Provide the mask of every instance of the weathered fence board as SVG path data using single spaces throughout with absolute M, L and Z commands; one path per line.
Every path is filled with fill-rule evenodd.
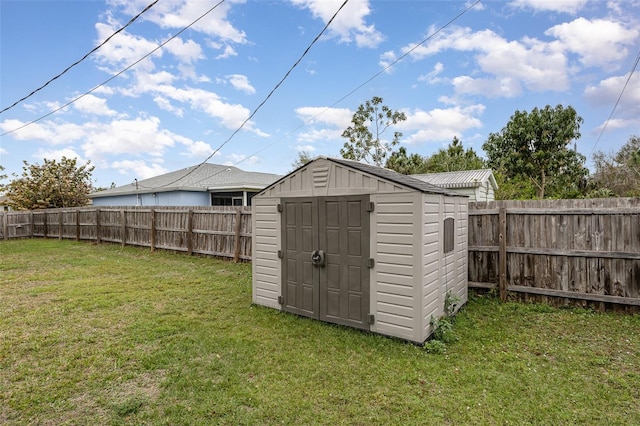
M 510 291 L 525 299 L 532 297 L 537 300 L 556 303 L 575 303 L 582 306 L 589 304 L 601 310 L 608 304 L 627 305 L 637 308 L 640 304 L 640 199 L 635 198 L 619 199 L 577 200 L 503 201 L 471 203 L 469 211 L 469 283 L 471 287 L 496 288 L 504 299 Z M 505 222 L 501 231 L 501 216 Z M 500 240 L 503 231 L 505 240 Z
M 468 279 L 470 288 L 497 288 L 502 297 L 517 295 L 521 298 L 564 304 L 591 305 L 601 310 L 610 305 L 625 306 L 639 311 L 640 289 L 640 198 L 591 200 L 502 201 L 470 203 L 468 225 Z M 30 212 L 4 212 L 0 214 L 0 231 L 3 239 L 38 237 L 101 241 L 206 255 L 251 261 L 251 210 L 247 207 L 107 207 L 99 208 L 55 209 Z
M 161 249 L 231 258 L 237 260 L 251 260 L 251 209 L 246 207 L 201 207 L 187 208 L 171 207 L 163 208 L 110 207 L 102 208 L 53 209 L 30 212 L 7 212 L 0 214 L 2 238 L 40 237 L 107 242 Z

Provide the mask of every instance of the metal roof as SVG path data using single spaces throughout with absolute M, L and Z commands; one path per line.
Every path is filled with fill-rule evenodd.
M 236 167 L 206 163 L 146 179 L 137 181 L 126 185 L 90 194 L 90 198 L 146 193 L 178 191 L 189 191 L 202 192 L 219 190 L 224 191 L 253 189 L 259 190 L 278 180 L 282 176 L 274 174 L 244 171 Z
M 416 174 L 411 176 L 422 181 L 444 188 L 469 188 L 478 187 L 489 181 L 494 188 L 497 189 L 497 185 L 491 169 L 480 169 L 476 170 L 461 171 L 425 174 Z

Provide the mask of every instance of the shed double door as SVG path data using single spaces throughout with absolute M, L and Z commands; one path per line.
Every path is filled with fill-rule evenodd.
M 368 330 L 370 281 L 369 274 L 369 242 L 370 214 L 367 210 L 369 195 L 359 196 L 296 198 L 282 199 L 282 235 L 283 247 L 282 306 L 285 311 L 320 320 Z

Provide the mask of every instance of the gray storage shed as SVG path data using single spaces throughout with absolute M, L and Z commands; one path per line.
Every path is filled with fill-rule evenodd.
M 319 157 L 273 183 L 254 196 L 252 209 L 253 233 L 252 243 L 253 285 L 252 299 L 254 303 L 328 322 L 350 326 L 419 343 L 424 342 L 432 332 L 430 321 L 432 317 L 439 318 L 444 314 L 445 297 L 448 292 L 460 298 L 460 306 L 467 302 L 467 233 L 468 197 L 386 169 L 343 159 Z

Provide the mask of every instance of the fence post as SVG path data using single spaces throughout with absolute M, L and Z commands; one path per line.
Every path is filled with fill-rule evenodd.
M 151 221 L 150 238 L 151 252 L 155 251 L 156 228 L 156 226 L 155 210 L 151 209 L 150 213 L 151 217 L 150 216 Z
M 499 293 L 501 301 L 506 301 L 507 297 L 507 255 L 506 248 L 507 244 L 506 239 L 507 231 L 506 208 L 502 205 L 499 209 Z
M 126 244 L 126 211 L 123 209 L 121 209 L 121 244 L 123 248 Z
M 63 238 L 63 211 L 59 211 L 59 240 L 62 240 Z
M 34 215 L 33 211 L 30 211 L 29 215 L 30 225 L 30 238 L 33 238 L 34 236 L 34 230 L 35 226 L 34 221 Z
M 76 241 L 79 241 L 80 239 L 80 221 L 79 217 L 80 209 L 78 208 L 76 208 Z
M 96 242 L 98 245 L 101 241 L 101 237 L 100 236 L 101 232 L 100 221 L 100 208 L 96 209 Z
M 236 211 L 235 235 L 234 260 L 235 264 L 239 261 L 240 251 L 240 239 L 241 221 L 242 215 L 241 210 L 239 207 Z
M 43 220 L 44 238 L 47 238 L 48 236 L 48 216 L 46 211 L 44 211 L 43 214 Z M 32 225 L 32 231 L 34 227 Z
M 2 231 L 3 239 L 8 239 L 7 232 L 8 228 L 7 223 L 8 219 L 8 215 L 6 212 L 2 212 Z
M 191 209 L 188 210 L 187 225 L 187 251 L 188 255 L 192 255 L 193 251 L 193 219 L 194 211 Z

